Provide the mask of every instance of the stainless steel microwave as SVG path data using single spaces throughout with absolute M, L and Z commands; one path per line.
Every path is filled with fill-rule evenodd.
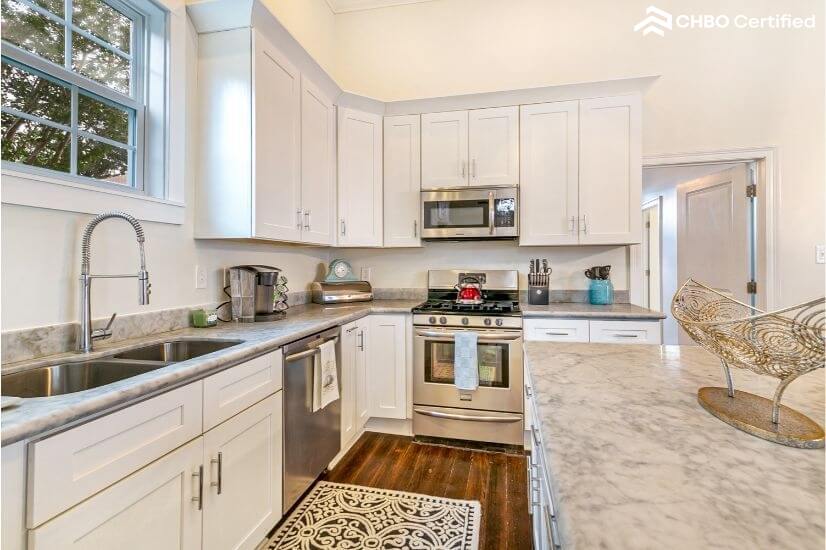
M 504 188 L 470 188 L 421 192 L 421 237 L 426 240 L 451 239 L 512 239 L 518 237 L 518 187 L 506 187 Z

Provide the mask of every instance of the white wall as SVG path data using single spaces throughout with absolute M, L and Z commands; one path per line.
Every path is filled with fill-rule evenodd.
M 325 0 L 261 0 L 264 5 L 288 30 L 293 37 L 301 44 L 320 66 L 330 74 L 334 73 L 336 42 L 335 23 L 334 16 Z
M 817 30 L 672 30 L 664 37 L 637 34 L 631 29 L 642 17 L 651 0 L 593 0 L 574 2 L 539 0 L 440 0 L 336 15 L 336 59 L 334 75 L 343 88 L 387 101 L 657 74 L 661 76 L 644 98 L 643 155 L 777 145 L 780 159 L 782 197 L 778 232 L 779 304 L 789 304 L 823 294 L 824 266 L 814 263 L 815 245 L 824 242 L 824 209 L 826 173 L 824 151 L 824 29 L 826 22 L 823 0 L 780 2 L 773 0 L 739 0 L 657 1 L 656 6 L 674 13 L 747 14 L 757 17 L 789 12 L 795 15 L 816 14 Z

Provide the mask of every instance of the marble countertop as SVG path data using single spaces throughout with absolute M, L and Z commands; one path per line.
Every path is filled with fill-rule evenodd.
M 559 524 L 564 549 L 662 549 L 705 548 L 724 549 L 763 548 L 804 550 L 824 548 L 824 451 L 790 448 L 763 440 L 729 426 L 706 412 L 697 402 L 696 393 L 701 386 L 723 386 L 720 362 L 699 347 L 527 342 L 525 355 L 534 389 L 542 435 L 558 508 Z M 790 384 L 782 402 L 824 423 L 824 370 L 817 370 Z M 770 397 L 778 381 L 733 368 L 734 388 Z
M 662 313 L 631 304 L 616 303 L 611 305 L 594 305 L 587 303 L 551 303 L 547 305 L 531 305 L 526 302 L 521 302 L 520 307 L 524 318 L 536 317 L 553 318 L 619 319 L 650 320 L 664 319 L 666 315 Z
M 83 359 L 93 359 L 160 341 L 184 338 L 210 338 L 230 340 L 245 340 L 241 344 L 207 355 L 173 364 L 154 371 L 104 386 L 76 393 L 45 398 L 24 399 L 19 405 L 2 410 L 0 414 L 0 436 L 3 446 L 20 440 L 42 436 L 73 423 L 78 423 L 148 397 L 204 377 L 316 332 L 361 318 L 371 313 L 408 313 L 421 300 L 377 300 L 372 302 L 325 306 L 311 304 L 291 307 L 285 319 L 278 321 L 246 324 L 228 323 L 205 329 L 188 328 L 109 344 L 105 342 L 96 343 L 96 351 Z M 62 361 L 77 361 L 80 357 L 75 353 L 65 353 L 4 366 L 4 375 Z

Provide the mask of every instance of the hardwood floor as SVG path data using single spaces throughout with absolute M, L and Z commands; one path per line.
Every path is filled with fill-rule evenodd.
M 336 467 L 322 478 L 328 481 L 419 493 L 448 498 L 478 500 L 481 504 L 480 550 L 531 549 L 531 524 L 528 512 L 525 457 L 510 454 L 476 451 L 416 443 L 409 437 L 367 432 L 354 445 Z

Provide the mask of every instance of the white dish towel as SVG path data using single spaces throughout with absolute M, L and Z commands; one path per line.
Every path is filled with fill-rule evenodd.
M 313 386 L 313 413 L 325 407 L 340 398 L 339 389 L 335 349 L 335 340 L 331 340 L 324 343 L 319 346 L 320 352 L 314 356 Z
M 456 331 L 454 338 L 454 384 L 458 389 L 473 391 L 477 389 L 479 384 L 478 359 L 477 355 L 478 333 L 471 331 Z

